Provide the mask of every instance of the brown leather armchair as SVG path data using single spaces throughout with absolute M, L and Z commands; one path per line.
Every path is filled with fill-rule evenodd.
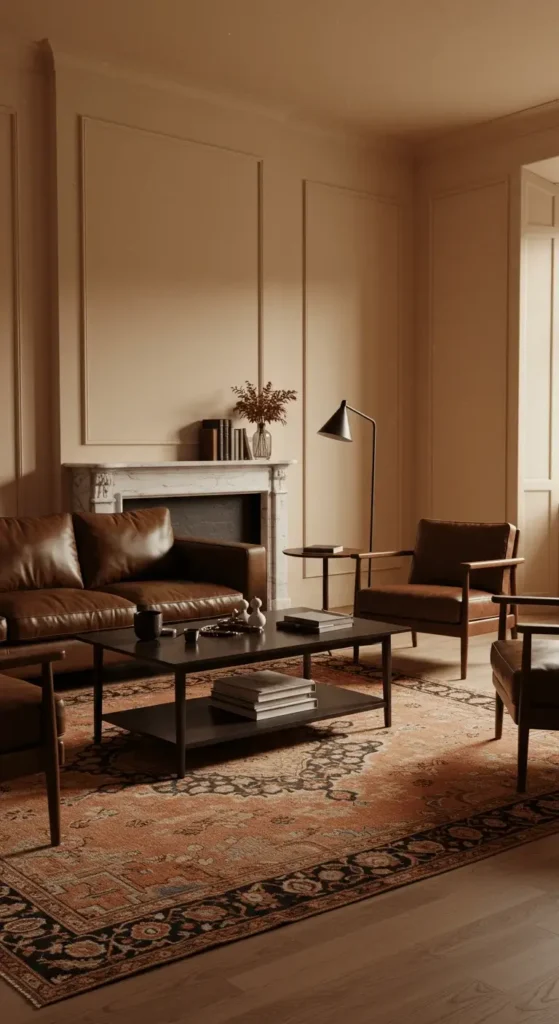
M 358 616 L 410 626 L 415 647 L 418 632 L 461 637 L 461 679 L 467 677 L 468 645 L 470 636 L 498 630 L 499 619 L 492 601 L 493 594 L 516 595 L 516 567 L 525 560 L 517 557 L 519 532 L 514 525 L 507 523 L 463 523 L 421 519 L 414 550 L 366 553 L 353 556 L 356 562 L 354 613 Z M 412 564 L 408 583 L 362 587 L 362 564 L 371 559 L 412 556 Z M 506 623 L 515 636 L 516 620 L 515 604 L 511 603 Z
M 52 663 L 64 659 L 64 651 L 38 647 L 23 653 L 0 656 L 0 781 L 5 781 L 41 771 L 45 771 L 47 790 L 51 845 L 59 845 L 61 840 L 59 764 L 64 762 L 64 747 L 62 737 L 65 730 L 64 707 L 62 699 L 54 695 Z M 2 673 L 6 670 L 20 670 L 31 665 L 39 666 L 41 671 L 40 686 Z
M 506 623 L 510 598 L 506 596 L 495 596 L 492 600 L 500 606 L 500 620 L 499 639 L 492 644 L 491 657 L 493 681 L 496 691 L 495 724 L 495 738 L 500 739 L 502 734 L 503 712 L 505 705 L 514 722 L 518 725 L 518 747 L 517 788 L 520 793 L 526 791 L 529 729 L 559 730 L 559 642 L 551 637 L 559 637 L 559 626 L 539 623 L 519 624 L 516 629 L 523 635 L 523 640 L 506 640 Z M 517 606 L 552 606 L 559 609 L 559 598 L 524 596 L 515 598 Z M 533 641 L 534 636 L 544 637 Z

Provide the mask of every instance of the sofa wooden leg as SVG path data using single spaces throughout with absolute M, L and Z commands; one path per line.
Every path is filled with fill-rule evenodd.
M 520 794 L 526 791 L 527 779 L 527 767 L 529 739 L 529 726 L 525 725 L 521 722 L 518 728 L 518 757 L 517 780 L 517 790 Z
M 469 637 L 467 633 L 461 635 L 461 679 L 464 680 L 467 678 L 468 659 L 468 653 Z
M 499 694 L 496 694 L 495 703 L 495 740 L 501 739 L 502 735 L 503 721 L 503 715 L 504 707 L 503 702 Z
M 415 649 L 418 645 L 418 636 L 416 631 L 412 631 L 412 644 Z

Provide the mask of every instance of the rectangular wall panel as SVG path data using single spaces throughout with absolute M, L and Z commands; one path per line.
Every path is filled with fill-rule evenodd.
M 399 208 L 366 195 L 321 184 L 306 183 L 305 196 L 305 543 L 334 543 L 362 547 L 368 544 L 368 519 L 370 506 L 371 430 L 369 424 L 350 413 L 353 444 L 346 444 L 316 436 L 318 430 L 344 398 L 353 406 L 376 418 L 378 425 L 378 447 L 375 546 L 378 550 L 398 546 L 400 535 L 400 502 L 399 261 Z M 338 571 L 349 571 L 345 565 Z
M 87 119 L 83 120 L 83 306 L 84 434 L 88 444 L 159 444 L 196 442 L 196 420 L 224 415 L 232 404 L 231 384 L 257 379 L 259 343 L 259 164 L 255 158 L 220 148 L 193 143 L 163 135 Z
M 432 419 L 431 425 L 432 513 L 436 518 L 470 520 L 499 520 L 505 517 L 506 503 L 507 342 L 507 319 L 508 229 L 507 184 L 503 181 L 464 191 L 435 197 L 432 202 L 431 245 L 431 363 Z
M 523 572 L 522 590 L 527 593 L 544 594 L 555 593 L 553 586 L 556 578 L 557 568 L 552 557 L 552 553 L 556 546 L 552 541 L 551 533 L 552 519 L 557 529 L 557 516 L 552 517 L 551 508 L 551 491 L 527 491 L 524 496 L 524 517 L 528 528 L 524 530 L 522 540 L 522 555 L 526 560 Z
M 524 269 L 524 342 L 525 346 L 522 381 L 524 392 L 524 471 L 526 479 L 542 479 L 551 477 L 551 439 L 550 426 L 551 410 L 553 310 L 552 303 L 553 271 L 553 252 L 554 242 L 551 238 L 528 236 L 524 241 L 523 265 Z
M 15 227 L 16 220 L 14 178 L 14 157 L 13 114 L 0 110 L 0 436 L 2 440 L 0 446 L 0 515 L 17 515 L 18 438 L 16 423 L 18 398 L 15 392 L 18 384 L 16 363 L 17 353 L 17 312 L 15 298 L 15 266 L 17 257 Z

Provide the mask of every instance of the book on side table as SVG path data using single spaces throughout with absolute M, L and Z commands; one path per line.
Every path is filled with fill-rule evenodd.
M 210 700 L 211 706 L 227 712 L 257 721 L 266 720 L 295 713 L 314 710 L 317 706 L 316 687 L 313 681 L 263 669 L 248 675 L 236 675 L 219 678 L 214 681 Z

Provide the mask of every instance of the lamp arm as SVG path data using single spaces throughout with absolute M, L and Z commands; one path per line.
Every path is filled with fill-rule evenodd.
M 362 418 L 372 423 L 376 427 L 376 421 L 371 417 L 359 410 L 358 410 L 346 403 L 346 408 L 350 411 L 356 414 Z

